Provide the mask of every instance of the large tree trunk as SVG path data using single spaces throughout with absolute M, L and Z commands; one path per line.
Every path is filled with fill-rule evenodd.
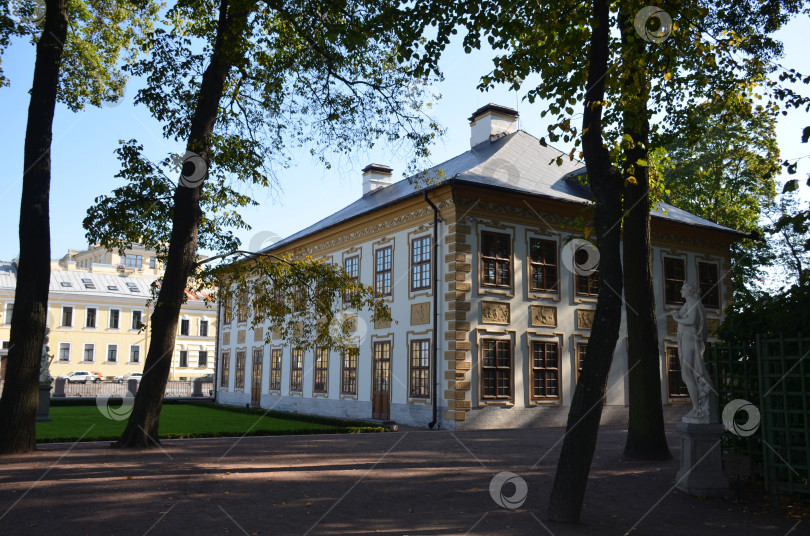
M 172 230 L 166 265 L 158 298 L 151 320 L 152 331 L 149 350 L 144 365 L 144 373 L 126 428 L 114 446 L 139 448 L 156 445 L 159 441 L 159 419 L 173 356 L 177 326 L 188 278 L 196 262 L 198 229 L 203 217 L 199 203 L 203 181 L 194 189 L 180 185 L 175 190 Z M 210 64 L 203 75 L 199 98 L 192 120 L 187 149 L 200 155 L 208 164 L 211 146 L 210 140 L 219 111 L 219 105 L 228 73 L 237 58 L 238 51 L 234 50 L 234 44 L 240 41 L 239 37 L 246 28 L 249 9 L 240 2 L 233 2 L 240 7 L 235 7 L 226 0 L 221 1 L 216 41 L 212 52 Z
M 0 405 L 0 454 L 23 453 L 35 450 L 36 440 L 35 422 L 38 403 L 38 383 L 47 316 L 48 296 L 50 277 L 50 233 L 49 224 L 50 154 L 53 122 L 63 47 L 67 37 L 68 14 L 66 0 L 49 0 L 46 5 L 46 16 L 42 36 L 37 44 L 36 57 L 24 148 L 24 170 L 20 214 L 19 241 L 20 253 L 4 390 Z
M 548 512 L 549 519 L 566 522 L 575 522 L 579 520 L 589 472 L 595 449 L 608 375 L 618 337 L 621 315 L 622 271 L 620 258 L 621 174 L 611 166 L 608 150 L 603 146 L 601 118 L 602 114 L 601 104 L 593 104 L 603 101 L 608 61 L 609 7 L 607 0 L 593 0 L 592 34 L 589 54 L 588 81 L 583 120 L 583 149 L 590 186 L 595 202 L 594 224 L 600 258 L 599 266 L 601 283 L 593 326 L 587 348 L 587 356 L 574 395 L 568 418 L 566 433 L 557 467 Z
M 625 181 L 624 192 L 623 261 L 625 288 L 625 311 L 627 320 L 629 387 L 629 415 L 628 434 L 624 454 L 632 458 L 648 460 L 662 460 L 671 458 L 666 440 L 662 409 L 659 344 L 651 259 L 650 226 L 650 211 L 651 207 L 649 174 L 647 165 L 637 165 L 639 160 L 648 161 L 649 131 L 647 104 L 649 96 L 649 83 L 647 73 L 642 69 L 635 69 L 626 77 L 622 100 L 626 104 L 623 113 L 624 133 L 630 135 L 635 143 L 624 149 L 625 177 L 635 176 L 635 182 Z M 633 23 L 634 14 L 622 3 L 619 14 L 622 27 L 622 39 L 623 57 L 627 65 L 637 65 L 635 60 L 646 57 L 646 43 L 636 33 Z

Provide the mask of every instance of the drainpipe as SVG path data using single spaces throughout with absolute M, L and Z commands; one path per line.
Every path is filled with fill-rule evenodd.
M 219 342 L 221 335 L 220 315 L 221 305 L 221 301 L 218 296 L 216 304 L 217 311 L 216 318 L 216 330 L 214 358 L 213 389 L 213 402 L 217 403 L 217 392 L 220 381 L 218 377 L 219 353 Z M 221 288 L 221 281 L 217 290 L 218 295 Z
M 424 199 L 430 206 L 433 210 L 433 229 L 434 233 L 433 242 L 432 268 L 434 276 L 433 301 L 433 315 L 432 338 L 433 354 L 432 358 L 433 364 L 432 369 L 434 378 L 432 400 L 433 419 L 428 425 L 429 429 L 433 429 L 438 421 L 438 391 L 439 387 L 438 368 L 438 351 L 439 353 L 437 332 L 438 328 L 438 297 L 440 289 L 439 287 L 438 258 L 439 251 L 438 244 L 438 226 L 439 220 L 438 213 L 438 209 L 434 203 L 429 199 L 427 189 L 424 192 Z

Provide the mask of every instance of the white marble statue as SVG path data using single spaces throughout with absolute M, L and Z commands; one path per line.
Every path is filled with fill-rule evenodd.
M 688 282 L 684 282 L 681 292 L 686 301 L 680 310 L 672 311 L 672 317 L 678 324 L 677 338 L 679 358 L 682 378 L 687 388 L 692 404 L 692 409 L 681 420 L 687 423 L 712 423 L 715 416 L 711 414 L 716 412 L 716 407 L 712 409 L 713 396 L 715 392 L 703 358 L 708 331 L 706 315 L 696 287 Z
M 53 377 L 49 374 L 49 367 L 55 355 L 49 355 L 49 345 L 48 347 L 49 336 L 48 336 L 50 329 L 46 327 L 41 358 L 40 376 L 39 380 L 41 384 L 49 384 L 53 381 Z

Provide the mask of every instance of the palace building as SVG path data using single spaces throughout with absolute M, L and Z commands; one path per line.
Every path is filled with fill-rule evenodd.
M 223 319 L 218 332 L 217 401 L 335 417 L 388 420 L 416 427 L 434 425 L 446 429 L 564 426 L 586 350 L 599 290 L 598 252 L 583 234 L 582 221 L 590 221 L 590 194 L 583 181 L 584 165 L 517 128 L 517 111 L 490 103 L 471 115 L 471 149 L 427 171 L 422 188 L 406 180 L 392 183 L 392 169 L 375 163 L 363 169 L 363 195 L 356 202 L 264 250 L 325 258 L 344 267 L 356 279 L 375 288 L 389 302 L 394 323 L 372 324 L 367 313 L 359 311 L 355 328 L 358 355 L 292 348 L 279 338 L 266 345 L 260 330 L 252 331 L 249 317 Z M 661 400 L 668 418 L 675 419 L 688 409 L 688 397 L 680 376 L 675 339 L 676 325 L 669 314 L 684 302 L 679 291 L 685 279 L 698 283 L 713 330 L 731 298 L 729 245 L 745 235 L 662 203 L 651 216 L 652 253 L 661 356 Z M 603 416 L 604 422 L 626 423 L 628 391 L 625 318 L 609 376 Z
M 159 280 L 163 272 L 154 252 L 135 244 L 122 255 L 94 246 L 82 251 L 69 251 L 61 260 L 52 262 L 47 325 L 50 329 L 48 346 L 54 357 L 49 371 L 54 378 L 79 370 L 98 372 L 106 379 L 125 376 L 133 372 L 142 372 L 149 345 L 151 330 L 151 310 L 147 305 L 153 283 Z M 182 307 L 170 379 L 189 379 L 213 373 L 216 336 L 216 309 L 205 295 L 188 293 L 189 299 Z M 16 284 L 17 262 L 0 262 L 0 337 L 2 366 L 0 377 L 4 377 Z

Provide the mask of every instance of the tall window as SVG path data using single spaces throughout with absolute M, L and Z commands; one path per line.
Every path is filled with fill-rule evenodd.
M 62 324 L 61 322 L 62 327 L 72 327 L 73 307 L 66 306 L 62 308 Z
M 94 345 L 92 344 L 85 344 L 84 347 L 84 361 L 87 362 L 93 362 L 94 360 Z
M 131 345 L 130 348 L 130 362 L 133 363 L 138 363 L 140 360 L 140 346 L 138 345 Z
M 328 364 L 329 352 L 328 348 L 322 347 L 317 347 L 315 350 L 314 377 L 314 384 L 313 393 L 327 393 L 328 371 Z
M 700 290 L 700 294 L 703 305 L 706 307 L 720 309 L 720 303 L 719 281 L 718 272 L 718 266 L 716 263 L 698 262 L 698 281 Z
M 239 322 L 246 322 L 248 314 L 247 312 L 248 308 L 247 301 L 247 296 L 240 296 L 238 303 L 237 320 Z
M 302 392 L 303 376 L 303 359 L 304 353 L 303 349 L 297 348 L 293 348 L 291 354 L 291 364 L 290 387 L 290 391 L 298 392 Z
M 534 291 L 557 292 L 558 288 L 558 281 L 557 246 L 556 242 L 550 240 L 530 239 L 530 288 Z
M 70 362 L 70 343 L 60 343 L 59 348 L 59 362 Z
M 577 376 L 577 380 L 581 373 L 584 362 L 585 362 L 587 349 L 587 340 L 582 342 L 578 342 L 576 346 L 576 354 Z
M 482 339 L 482 398 L 505 399 L 511 398 L 511 340 Z
M 118 362 L 117 361 L 117 345 L 110 344 L 112 345 L 108 345 L 107 350 L 108 350 L 107 357 L 107 362 L 112 363 Z
M 200 319 L 199 330 L 199 336 L 203 337 L 207 337 L 208 335 L 208 321 L 203 319 L 201 321 Z
M 179 355 L 179 367 L 184 367 L 182 368 L 188 367 L 188 351 L 186 350 L 180 350 Z
M 539 399 L 559 399 L 559 371 L 558 344 L 554 342 L 532 341 L 531 349 L 532 355 L 532 398 Z
M 87 308 L 86 313 L 86 322 L 85 326 L 89 328 L 96 328 L 96 308 Z
M 203 368 L 207 367 L 207 351 L 203 350 L 200 350 L 198 354 L 198 367 Z
M 413 398 L 430 398 L 430 341 L 429 339 L 411 341 L 410 356 L 410 396 Z
M 668 396 L 672 398 L 689 397 L 687 388 L 683 381 L 677 347 L 666 347 L 667 365 L 667 380 Z
M 598 296 L 600 278 L 599 271 L 595 270 L 594 272 L 586 275 L 575 274 L 576 294 L 578 296 Z
M 246 351 L 242 350 L 236 351 L 235 385 L 235 388 L 244 388 L 245 382 Z
M 482 276 L 482 285 L 486 286 L 508 288 L 511 286 L 511 244 L 509 235 L 500 233 L 482 232 L 481 254 Z
M 114 309 L 110 309 L 109 314 L 109 329 L 118 329 L 119 327 L 120 314 L 120 310 Z
M 388 247 L 375 250 L 375 292 L 381 296 L 390 296 L 392 292 L 392 247 Z
M 356 395 L 357 393 L 357 366 L 358 348 L 349 348 L 342 353 L 341 382 L 341 394 Z
M 190 328 L 189 330 L 190 323 L 189 319 L 181 319 L 180 324 L 180 335 L 187 336 L 190 334 Z
M 226 388 L 228 387 L 229 381 L 229 364 L 230 366 L 229 352 L 226 351 L 221 354 L 220 380 L 220 386 Z
M 282 349 L 271 349 L 271 361 L 270 380 L 269 389 L 274 390 L 281 390 L 281 379 L 282 357 Z
M 429 289 L 431 286 L 431 242 L 430 237 L 421 237 L 413 240 L 411 246 L 411 290 L 418 290 Z
M 6 324 L 10 324 L 12 320 L 14 304 L 12 303 L 7 303 L 6 306 L 4 319 L 4 323 Z
M 151 269 L 155 269 L 156 267 L 156 258 L 154 257 L 150 257 L 149 260 L 149 268 Z
M 684 299 L 681 295 L 681 291 L 685 278 L 685 263 L 683 259 L 678 258 L 664 257 L 663 261 L 664 269 L 664 281 L 665 303 L 668 304 L 677 305 L 685 303 Z
M 353 282 L 358 283 L 359 281 L 359 259 L 358 255 L 353 257 L 349 257 L 344 260 L 344 269 L 348 276 Z M 350 301 L 352 296 L 350 293 L 344 293 L 343 298 L 344 302 Z
M 140 330 L 142 322 L 142 311 L 132 311 L 132 318 L 131 329 L 136 330 Z
M 143 258 L 141 255 L 125 254 L 122 258 L 122 263 L 126 268 L 142 269 Z
M 231 300 L 225 300 L 223 304 L 223 324 L 231 324 L 232 320 Z

